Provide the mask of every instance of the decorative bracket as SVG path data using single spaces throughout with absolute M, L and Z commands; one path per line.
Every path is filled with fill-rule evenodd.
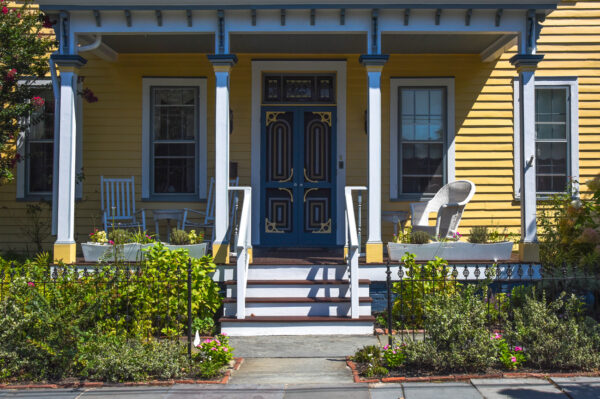
M 266 112 L 266 126 L 268 126 L 272 123 L 277 121 L 279 115 L 284 113 L 285 112 L 277 111 L 268 111 L 270 112 Z
M 326 124 L 330 127 L 332 126 L 332 122 L 331 117 L 332 116 L 331 112 L 313 112 L 313 114 L 317 115 L 321 118 L 320 121 L 321 122 Z
M 332 221 L 330 217 L 327 222 L 323 223 L 321 223 L 321 226 L 319 230 L 317 231 L 312 231 L 313 234 L 330 234 L 332 230 L 332 225 L 331 227 Z
M 292 193 L 291 189 L 287 188 L 281 188 L 281 187 L 277 189 L 283 191 L 284 191 L 290 195 L 290 200 L 292 204 L 294 201 L 293 193 Z
M 285 232 L 283 231 L 278 229 L 277 226 L 276 222 L 270 222 L 268 218 L 265 218 L 265 232 L 268 233 L 275 233 L 282 234 Z

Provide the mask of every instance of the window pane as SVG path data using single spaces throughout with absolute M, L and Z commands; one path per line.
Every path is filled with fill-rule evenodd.
M 429 90 L 415 90 L 415 114 L 420 115 L 429 115 Z
M 566 143 L 546 142 L 538 142 L 536 145 L 537 169 L 537 174 L 566 174 L 567 165 Z
M 415 140 L 429 140 L 429 120 L 428 116 L 417 115 L 415 119 Z
M 539 139 L 565 139 L 567 134 L 567 97 L 567 92 L 565 88 L 554 89 L 538 88 L 536 91 L 536 137 Z
M 405 116 L 407 117 L 403 117 L 403 119 L 401 122 L 401 134 L 402 140 L 414 140 L 415 138 L 415 122 L 414 117 L 410 116 Z
M 402 115 L 414 115 L 414 90 L 408 89 L 401 89 L 401 105 Z
M 442 91 L 441 89 L 432 89 L 428 92 L 430 92 L 430 114 L 433 115 L 437 115 L 441 116 L 442 114 L 442 108 L 443 104 Z
M 403 144 L 402 159 L 403 182 L 407 182 L 408 186 L 403 183 L 402 188 L 402 193 L 409 193 L 436 192 L 434 191 L 415 191 L 417 186 L 429 190 L 441 181 L 443 174 L 443 144 L 429 144 L 425 143 L 411 144 Z
M 187 143 L 185 144 L 155 144 L 155 157 L 195 157 L 195 143 Z
M 154 177 L 154 191 L 157 193 L 195 193 L 195 176 L 194 159 L 169 159 L 159 158 L 154 161 L 155 170 Z
M 53 142 L 45 142 L 43 143 L 29 143 L 29 157 L 28 161 L 29 169 L 29 193 L 47 193 L 52 191 L 53 154 Z
M 195 135 L 195 126 L 194 121 L 195 107 L 173 106 L 171 107 L 156 107 L 154 111 L 154 137 L 158 140 L 193 140 Z

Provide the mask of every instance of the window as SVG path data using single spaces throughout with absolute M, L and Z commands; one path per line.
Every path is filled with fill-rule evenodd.
M 535 104 L 536 186 L 538 196 L 542 198 L 553 193 L 564 192 L 569 177 L 578 180 L 578 115 L 577 80 L 572 78 L 556 78 L 536 77 Z M 520 136 L 519 99 L 518 79 L 514 81 L 515 105 L 515 197 L 520 198 Z
M 454 154 L 453 147 L 454 113 L 453 100 L 454 94 L 453 79 L 426 78 L 422 79 L 392 79 L 391 86 L 391 153 L 391 169 L 390 194 L 392 199 L 419 199 L 433 196 L 449 179 L 453 181 L 454 171 Z
M 31 125 L 25 139 L 26 186 L 27 195 L 37 195 L 50 196 L 52 192 L 54 140 L 54 102 L 51 88 L 46 89 L 41 89 L 36 94 L 44 99 L 44 106 L 34 112 L 31 118 Z
M 205 197 L 206 171 L 206 124 L 205 79 L 170 78 L 145 78 L 144 83 L 144 134 L 143 138 L 145 151 L 143 159 L 142 193 L 144 199 L 165 200 L 191 200 Z

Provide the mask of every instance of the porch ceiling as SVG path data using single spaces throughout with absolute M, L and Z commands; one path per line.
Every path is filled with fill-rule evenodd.
M 333 33 L 325 34 L 252 34 L 246 33 L 236 34 L 232 34 L 230 40 L 230 48 L 233 53 L 283 53 L 306 54 L 350 54 L 354 53 L 359 54 L 366 52 L 367 46 L 367 33 L 348 32 L 343 34 L 337 34 Z
M 215 44 L 214 34 L 146 34 L 114 35 L 106 34 L 102 36 L 102 42 L 118 53 L 213 53 Z
M 454 33 L 432 34 L 408 34 L 398 33 L 388 34 L 384 33 L 381 38 L 382 42 L 382 52 L 386 54 L 394 53 L 413 54 L 438 53 L 445 54 L 480 54 L 487 49 L 504 36 L 503 34 L 466 34 Z

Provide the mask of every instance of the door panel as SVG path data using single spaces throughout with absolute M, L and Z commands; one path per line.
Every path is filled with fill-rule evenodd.
M 261 244 L 267 246 L 335 246 L 335 194 L 335 110 L 330 107 L 263 107 L 262 117 L 263 129 L 263 141 L 262 172 L 263 188 L 261 194 L 261 219 L 265 222 L 261 229 Z

